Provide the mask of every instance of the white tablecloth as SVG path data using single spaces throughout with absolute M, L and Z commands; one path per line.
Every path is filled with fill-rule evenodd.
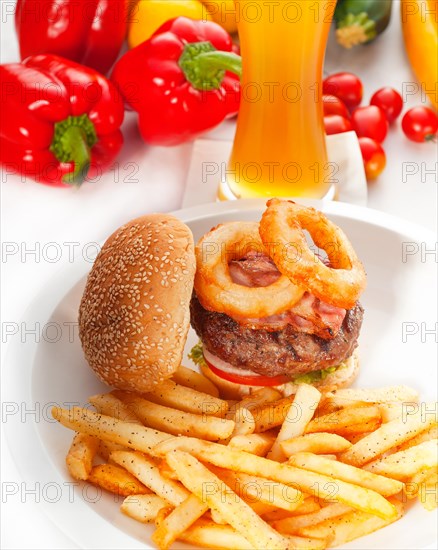
M 86 185 L 79 191 L 49 188 L 3 175 L 1 184 L 2 194 L 2 328 L 9 322 L 18 323 L 28 304 L 49 279 L 70 262 L 72 251 L 92 257 L 96 249 L 94 243 L 102 241 L 109 233 L 126 220 L 149 211 L 168 211 L 180 208 L 191 154 L 191 144 L 169 149 L 147 147 L 140 142 L 132 116 L 125 126 L 129 145 L 118 160 L 117 168 L 101 181 Z M 431 144 L 413 144 L 402 135 L 399 121 L 390 131 L 384 145 L 389 163 L 382 176 L 369 186 L 368 206 L 393 214 L 435 230 L 437 219 L 437 165 L 436 148 Z M 326 58 L 326 73 L 344 70 L 352 71 L 361 77 L 365 86 L 365 103 L 376 89 L 385 85 L 393 86 L 403 93 L 408 106 L 419 105 L 422 99 L 420 94 L 409 95 L 416 83 L 404 53 L 398 15 L 399 7 L 395 1 L 393 18 L 389 30 L 373 44 L 350 51 L 343 50 L 331 40 Z M 25 493 L 20 485 L 20 477 L 6 448 L 2 445 L 2 491 L 10 491 L 2 496 L 2 548 L 20 549 L 77 548 L 44 515 L 38 507 L 35 495 Z M 19 59 L 9 1 L 5 0 L 2 5 L 1 63 L 12 62 Z M 214 138 L 232 138 L 233 123 L 227 123 L 209 135 Z

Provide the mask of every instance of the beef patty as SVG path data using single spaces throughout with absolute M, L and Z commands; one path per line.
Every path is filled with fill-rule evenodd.
M 283 374 L 298 375 L 337 365 L 351 356 L 356 347 L 363 316 L 363 309 L 359 302 L 351 309 L 347 311 L 341 327 L 336 336 L 331 339 L 325 339 L 315 335 L 297 331 L 293 326 L 287 325 L 282 330 L 272 331 L 261 329 L 252 329 L 241 325 L 226 314 L 209 311 L 203 307 L 194 293 L 190 304 L 192 326 L 208 351 L 236 367 L 250 370 L 261 375 L 272 376 Z

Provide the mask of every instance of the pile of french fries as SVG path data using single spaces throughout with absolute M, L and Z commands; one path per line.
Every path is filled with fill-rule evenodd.
M 375 389 L 344 389 L 323 394 L 311 385 L 301 384 L 295 396 L 285 397 L 274 388 L 261 388 L 237 402 L 223 399 L 211 381 L 191 369 L 181 367 L 175 375 L 152 392 L 142 395 L 121 391 L 92 396 L 88 399 L 95 409 L 74 407 L 70 409 L 52 408 L 53 418 L 76 432 L 66 458 L 69 473 L 75 480 L 83 480 L 124 497 L 120 510 L 141 523 L 156 522 L 152 539 L 159 549 L 166 550 L 176 539 L 204 547 L 243 549 L 320 549 L 337 546 L 375 531 L 399 519 L 413 498 L 418 498 L 426 510 L 434 510 L 438 503 L 438 432 L 437 403 L 420 403 L 417 392 L 404 386 Z

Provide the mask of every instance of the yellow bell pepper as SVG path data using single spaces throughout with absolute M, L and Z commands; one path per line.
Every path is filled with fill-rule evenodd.
M 225 30 L 231 34 L 237 32 L 237 25 L 235 5 L 234 0 L 201 0 L 211 14 L 215 22 L 222 26 Z
M 212 16 L 206 6 L 200 0 L 139 0 L 132 9 L 130 20 L 130 25 L 128 31 L 128 44 L 130 48 L 134 47 L 148 39 L 162 24 L 169 20 L 179 16 L 184 16 L 198 20 L 213 20 Z
M 401 16 L 403 33 L 406 51 L 413 70 L 419 82 L 427 94 L 433 106 L 438 110 L 438 31 L 437 24 L 438 0 L 401 0 Z

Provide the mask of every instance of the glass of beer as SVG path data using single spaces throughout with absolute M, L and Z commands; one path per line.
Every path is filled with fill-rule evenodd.
M 280 196 L 320 198 L 333 195 L 337 167 L 328 162 L 323 119 L 322 86 L 323 64 L 328 35 L 336 2 L 332 0 L 236 0 L 236 7 L 242 59 L 242 88 L 241 101 L 232 153 L 218 193 L 220 199 Z

